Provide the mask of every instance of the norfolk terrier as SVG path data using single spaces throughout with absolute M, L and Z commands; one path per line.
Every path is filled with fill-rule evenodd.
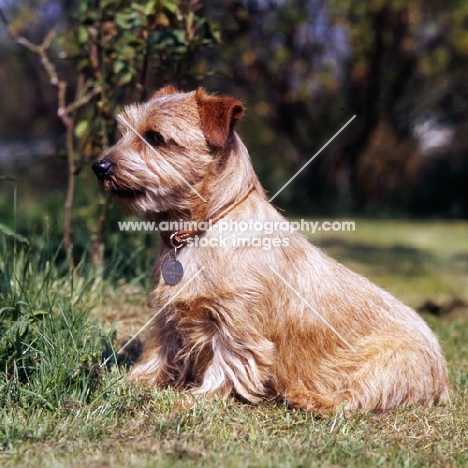
M 337 408 L 382 411 L 401 405 L 436 403 L 449 397 L 446 364 L 436 337 L 417 313 L 377 286 L 327 256 L 296 231 L 279 230 L 273 234 L 257 229 L 258 223 L 283 224 L 287 221 L 268 201 L 252 166 L 248 151 L 233 128 L 244 112 L 244 105 L 233 97 L 212 95 L 200 88 L 187 94 L 167 85 L 146 102 L 127 107 L 118 118 L 122 136 L 116 145 L 106 150 L 93 167 L 101 187 L 112 192 L 118 204 L 128 212 L 143 213 L 153 222 L 185 225 L 161 233 L 162 239 L 153 271 L 156 286 L 151 296 L 156 313 L 147 337 L 141 359 L 132 368 L 130 378 L 153 385 L 187 389 L 198 396 L 236 396 L 253 404 L 267 398 L 279 398 L 294 407 L 312 411 L 331 411 Z M 243 224 L 244 231 L 224 228 Z M 237 240 L 240 234 L 244 240 L 241 246 Z

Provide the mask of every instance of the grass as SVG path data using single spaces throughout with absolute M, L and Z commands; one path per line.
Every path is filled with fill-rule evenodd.
M 152 314 L 145 304 L 148 285 L 140 281 L 124 282 L 118 268 L 114 267 L 104 275 L 82 264 L 73 275 L 57 269 L 57 262 L 0 236 L 0 466 L 96 467 L 278 467 L 382 466 L 387 467 L 455 467 L 468 465 L 468 348 L 468 316 L 466 308 L 461 307 L 442 317 L 424 316 L 441 341 L 448 362 L 453 394 L 452 402 L 446 406 L 403 408 L 381 415 L 360 412 L 319 417 L 269 402 L 256 406 L 217 400 L 192 403 L 189 396 L 168 389 L 156 390 L 126 384 L 124 368 L 101 368 L 103 342 L 110 343 L 116 332 L 119 337 L 133 334 Z M 415 307 L 428 299 L 441 302 L 451 297 L 466 299 L 468 223 L 371 222 L 357 220 L 355 233 L 322 233 L 311 236 L 311 240 L 340 260 L 384 287 Z
M 358 219 L 355 223 L 355 232 L 334 233 L 321 231 L 308 236 L 310 241 L 326 250 L 332 256 L 361 274 L 368 277 L 410 305 L 416 307 L 429 297 L 438 301 L 455 296 L 463 296 L 467 299 L 468 245 L 468 227 L 465 221 L 405 221 L 387 220 L 378 222 Z

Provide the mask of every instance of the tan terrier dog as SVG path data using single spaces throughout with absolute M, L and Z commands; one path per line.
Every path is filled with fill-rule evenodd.
M 93 167 L 102 188 L 111 191 L 120 205 L 130 212 L 144 213 L 155 222 L 188 221 L 212 226 L 178 229 L 162 233 L 163 240 L 153 272 L 156 283 L 153 298 L 157 310 L 141 360 L 132 368 L 131 377 L 154 385 L 188 389 L 199 395 L 237 396 L 255 404 L 265 398 L 282 397 L 292 406 L 310 411 L 330 411 L 341 405 L 345 408 L 381 411 L 408 404 L 432 404 L 449 397 L 446 364 L 435 336 L 416 312 L 364 278 L 337 263 L 312 245 L 299 233 L 279 229 L 272 235 L 258 229 L 259 223 L 284 226 L 285 220 L 268 201 L 252 167 L 248 151 L 232 128 L 243 114 L 243 104 L 231 97 L 210 95 L 201 89 L 185 94 L 169 86 L 160 90 L 146 103 L 129 106 L 119 117 L 123 136 L 116 145 L 105 151 Z M 242 226 L 242 233 L 225 226 Z

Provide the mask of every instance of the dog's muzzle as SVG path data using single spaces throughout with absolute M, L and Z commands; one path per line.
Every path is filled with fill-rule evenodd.
M 92 165 L 92 169 L 95 174 L 99 180 L 103 181 L 107 180 L 110 176 L 112 172 L 112 169 L 114 165 L 113 163 L 105 159 L 102 159 L 97 161 Z

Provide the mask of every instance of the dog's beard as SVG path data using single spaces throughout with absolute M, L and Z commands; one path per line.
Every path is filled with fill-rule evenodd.
M 99 181 L 100 188 L 103 190 L 111 193 L 115 201 L 121 208 L 125 212 L 132 214 L 140 214 L 143 210 L 139 208 L 140 202 L 146 198 L 146 191 L 143 189 L 119 184 L 114 180 Z
M 135 215 L 149 214 L 158 216 L 174 209 L 178 208 L 171 199 L 171 194 L 139 188 L 130 187 L 122 185 L 118 185 L 114 182 L 109 182 L 106 184 L 102 184 L 102 188 L 112 193 L 114 200 L 125 213 Z
M 146 212 L 145 208 L 147 196 L 145 192 L 139 190 L 117 189 L 113 189 L 111 191 L 114 200 L 124 213 L 131 215 L 140 215 Z
M 120 199 L 123 201 L 127 200 L 132 201 L 136 201 L 136 200 L 145 196 L 145 192 L 142 190 L 137 189 L 115 188 L 116 189 L 111 189 L 112 194 L 118 199 Z
M 113 194 L 115 198 L 124 200 L 128 200 L 132 201 L 145 195 L 145 191 L 138 187 L 131 187 L 127 185 L 118 183 L 115 179 L 99 181 L 100 188 Z

